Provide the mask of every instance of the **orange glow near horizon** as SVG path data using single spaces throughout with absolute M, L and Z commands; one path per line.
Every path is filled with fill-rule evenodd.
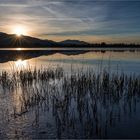
M 17 35 L 19 37 L 22 35 L 27 35 L 28 33 L 27 34 L 27 29 L 23 26 L 18 26 L 20 25 L 13 27 L 12 32 L 12 33 Z
M 21 48 L 16 48 L 17 51 L 21 51 L 23 49 Z

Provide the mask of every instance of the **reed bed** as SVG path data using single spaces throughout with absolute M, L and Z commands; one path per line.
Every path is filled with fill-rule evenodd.
M 15 105 L 16 100 L 13 100 L 12 107 L 11 116 L 16 119 L 16 118 L 24 116 L 30 113 L 30 111 L 35 110 L 35 119 L 36 124 L 39 123 L 39 119 L 40 111 L 36 111 L 36 109 L 41 110 L 46 110 L 47 107 L 47 113 L 51 113 L 55 121 L 55 126 L 57 130 L 57 138 L 107 138 L 109 129 L 117 124 L 127 114 L 131 115 L 136 110 L 140 95 L 140 76 L 135 74 L 127 75 L 123 73 L 121 74 L 110 73 L 105 70 L 99 74 L 94 73 L 92 70 L 88 69 L 85 71 L 73 71 L 69 74 L 66 74 L 61 66 L 54 69 L 50 68 L 28 70 L 21 70 L 10 74 L 7 72 L 0 72 L 0 86 L 3 91 L 9 91 L 9 94 L 13 94 L 18 96 L 18 100 L 19 104 Z

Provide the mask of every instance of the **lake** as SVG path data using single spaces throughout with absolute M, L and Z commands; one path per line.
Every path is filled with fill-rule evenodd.
M 71 65 L 72 65 L 74 69 L 77 68 L 85 67 L 89 67 L 93 69 L 98 72 L 103 70 L 104 68 L 108 69 L 108 68 L 112 71 L 117 72 L 132 73 L 138 73 L 139 75 L 140 63 L 140 53 L 139 49 L 134 49 L 126 51 L 123 49 L 109 49 L 112 50 L 108 52 L 109 48 L 107 48 L 103 50 L 98 48 L 99 49 L 90 49 L 84 50 L 81 48 L 77 49 L 74 51 L 69 48 L 69 49 L 60 48 L 60 49 L 56 48 L 53 50 L 43 48 L 42 47 L 40 51 L 39 48 L 35 48 L 37 49 L 35 50 L 31 48 L 20 48 L 16 49 L 14 48 L 13 48 L 5 50 L 3 49 L 2 48 L 0 53 L 2 57 L 0 59 L 0 70 L 12 70 L 14 66 L 16 70 L 17 66 L 19 68 L 21 67 L 28 68 L 29 66 L 35 68 L 33 67 L 38 67 L 38 68 L 42 67 L 51 66 L 57 66 L 57 65 L 61 66 L 68 71 L 70 70 Z M 27 59 L 30 58 L 32 59 Z
M 139 49 L 93 49 L 84 49 L 80 48 L 75 50 L 62 48 L 60 49 L 30 49 L 20 48 L 14 49 L 1 49 L 0 52 L 0 118 L 0 139 L 4 138 L 16 139 L 23 138 L 30 139 L 63 138 L 67 139 L 84 138 L 140 138 L 140 118 L 139 120 L 140 112 L 140 53 Z

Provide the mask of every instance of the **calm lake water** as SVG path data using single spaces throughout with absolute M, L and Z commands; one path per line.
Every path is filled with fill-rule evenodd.
M 133 138 L 140 138 L 140 98 L 138 94 L 133 95 L 128 97 L 126 94 L 128 90 L 124 85 L 123 93 L 119 92 L 119 97 L 114 99 L 111 94 L 108 98 L 103 98 L 104 94 L 96 95 L 97 98 L 92 99 L 90 88 L 88 89 L 85 84 L 86 93 L 83 93 L 84 88 L 80 93 L 76 88 L 71 87 L 69 92 L 65 87 L 67 87 L 69 76 L 72 75 L 76 76 L 76 73 L 86 73 L 90 71 L 92 74 L 101 75 L 106 70 L 109 74 L 113 74 L 119 75 L 123 74 L 126 76 L 134 76 L 140 79 L 140 53 L 139 49 L 135 50 L 123 51 L 121 50 L 109 51 L 109 49 L 100 51 L 98 50 L 90 50 L 83 52 L 74 53 L 71 51 L 48 53 L 46 50 L 38 53 L 38 49 L 34 52 L 31 48 L 30 52 L 22 52 L 22 56 L 20 52 L 26 49 L 16 49 L 16 56 L 14 53 L 15 49 L 10 52 L 5 51 L 0 53 L 4 55 L 0 59 L 0 72 L 7 71 L 10 77 L 15 71 L 23 70 L 24 71 L 29 70 L 34 71 L 35 67 L 38 70 L 63 68 L 64 76 L 57 78 L 51 78 L 46 82 L 39 82 L 41 81 L 34 82 L 30 85 L 22 86 L 20 80 L 14 88 L 3 88 L 3 78 L 1 75 L 0 92 L 0 139 L 7 138 L 17 139 L 20 138 L 32 139 L 61 138 Z M 34 101 L 34 94 L 39 102 L 28 105 L 28 102 Z M 45 101 L 40 99 L 39 93 L 43 99 L 45 95 Z M 29 107 L 25 110 L 23 103 Z M 68 101 L 65 103 L 65 98 Z M 9 82 L 5 81 L 9 84 Z
M 44 67 L 53 66 L 51 67 L 58 66 L 62 66 L 68 73 L 71 69 L 71 67 L 74 69 L 88 68 L 88 67 L 93 69 L 94 71 L 99 72 L 104 70 L 105 69 L 109 69 L 114 72 L 122 72 L 130 74 L 131 73 L 135 73 L 139 74 L 140 64 L 140 53 L 139 49 L 136 49 L 136 51 L 120 51 L 120 49 L 114 49 L 117 51 L 108 51 L 104 50 L 100 51 L 100 49 L 92 50 L 88 50 L 88 52 L 78 52 L 74 54 L 70 52 L 66 53 L 68 50 L 69 52 L 70 48 L 66 50 L 66 52 L 59 52 L 59 51 L 52 53 L 48 52 L 44 53 L 42 52 L 47 50 L 45 49 L 41 48 L 42 54 L 40 52 L 38 56 L 33 54 L 32 51 L 28 53 L 27 58 L 24 58 L 27 52 L 22 51 L 23 55 L 18 54 L 21 50 L 34 50 L 32 49 L 18 48 L 17 54 L 19 55 L 17 55 L 13 54 L 13 51 L 9 52 L 8 52 L 2 57 L 0 59 L 4 63 L 0 63 L 0 70 L 11 70 L 25 68 L 25 69 L 29 67 L 33 68 L 33 70 L 36 66 L 37 68 Z M 35 54 L 37 54 L 39 49 L 36 48 Z M 29 55 L 31 59 L 27 59 Z M 15 61 L 10 61 L 14 58 Z M 83 50 L 80 47 L 79 50 Z M 63 48 L 59 49 L 61 50 L 62 49 L 63 51 Z M 15 48 L 12 49 L 15 50 Z

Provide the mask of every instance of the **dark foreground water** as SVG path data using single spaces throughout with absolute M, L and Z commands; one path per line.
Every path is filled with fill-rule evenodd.
M 140 79 L 140 51 L 92 51 L 67 51 L 59 51 L 55 52 L 49 51 L 22 51 L 22 54 L 19 49 L 18 51 L 2 51 L 0 59 L 0 118 L 0 139 L 8 138 L 17 139 L 21 138 L 26 139 L 69 138 L 140 138 Z

